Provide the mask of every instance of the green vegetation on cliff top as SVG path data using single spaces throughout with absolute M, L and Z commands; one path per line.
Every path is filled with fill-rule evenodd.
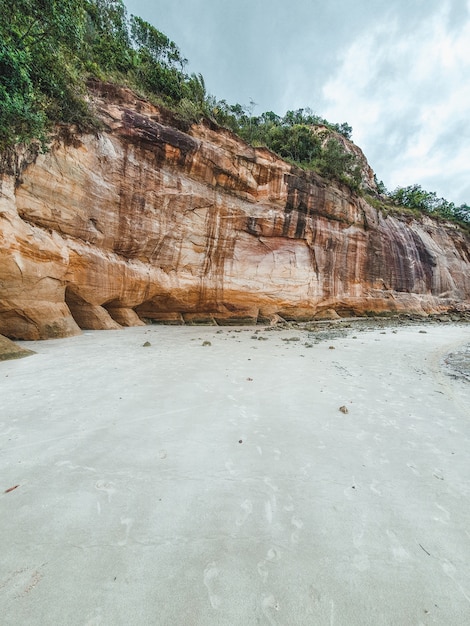
M 88 78 L 96 78 L 128 86 L 155 102 L 172 110 L 179 118 L 188 123 L 208 119 L 231 130 L 253 145 L 268 147 L 285 159 L 301 167 L 314 170 L 326 178 L 338 180 L 358 193 L 361 189 L 361 167 L 355 155 L 346 150 L 340 136 L 350 139 L 352 128 L 347 124 L 333 124 L 305 109 L 287 112 L 283 118 L 270 111 L 255 117 L 252 113 L 253 106 L 231 105 L 208 94 L 202 76 L 185 72 L 187 62 L 174 42 L 150 24 L 135 16 L 128 16 L 122 0 L 15 0 L 13 6 L 9 0 L 0 0 L 0 151 L 17 144 L 38 140 L 46 146 L 48 134 L 57 123 L 74 124 L 79 131 L 98 130 L 99 124 L 88 103 L 86 86 Z M 470 209 L 466 204 L 458 207 L 416 185 L 406 188 L 399 188 L 389 195 L 380 182 L 376 204 L 390 203 L 460 222 L 470 222 Z

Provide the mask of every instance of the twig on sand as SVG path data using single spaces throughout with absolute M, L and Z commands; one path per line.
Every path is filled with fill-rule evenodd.
M 427 555 L 431 556 L 431 555 L 420 543 L 418 544 L 421 548 Z
M 18 488 L 21 485 L 16 485 L 14 486 L 9 488 L 4 491 L 5 494 L 10 492 Z

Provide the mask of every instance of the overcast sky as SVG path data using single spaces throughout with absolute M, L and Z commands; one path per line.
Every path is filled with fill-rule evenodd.
M 348 122 L 353 128 L 353 141 L 363 149 L 377 176 L 391 189 L 417 183 L 457 204 L 470 203 L 470 0 L 152 0 L 124 0 L 130 14 L 139 15 L 170 37 L 189 61 L 186 71 L 202 73 L 209 93 L 230 103 L 248 105 L 251 99 L 256 103 L 254 115 L 270 109 L 281 116 L 288 110 L 308 107 L 331 122 Z

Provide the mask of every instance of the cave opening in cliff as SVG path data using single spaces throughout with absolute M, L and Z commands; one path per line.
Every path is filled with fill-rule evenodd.
M 82 330 L 101 330 L 118 329 L 124 326 L 139 325 L 143 323 L 133 309 L 124 306 L 114 301 L 107 303 L 93 303 L 86 300 L 79 294 L 77 289 L 70 285 L 66 288 L 65 295 L 65 301 L 75 321 Z
M 82 329 L 87 329 L 86 316 L 85 310 L 89 304 L 80 296 L 68 286 L 65 291 L 65 302 L 69 309 L 71 314 L 78 326 Z
M 102 306 L 113 321 L 121 326 L 132 326 L 143 325 L 144 323 L 134 308 L 127 302 L 123 302 L 117 299 L 114 299 L 103 304 Z

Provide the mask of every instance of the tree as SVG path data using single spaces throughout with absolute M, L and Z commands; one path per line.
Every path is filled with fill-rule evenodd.
M 6 0 L 0 0 L 0 25 L 2 37 L 5 44 L 13 46 L 17 51 L 37 49 L 42 42 L 56 47 L 58 43 L 65 44 L 67 48 L 77 50 L 80 46 L 84 23 L 84 4 L 82 0 L 15 0 L 12 11 L 11 3 Z
M 271 111 L 269 111 L 261 114 L 260 119 L 261 119 L 261 123 L 268 126 L 277 126 L 281 124 L 281 119 L 278 115 Z
M 401 206 L 447 219 L 470 223 L 470 208 L 467 204 L 463 204 L 458 207 L 452 202 L 447 201 L 445 198 L 439 198 L 435 192 L 431 192 L 424 190 L 418 183 L 407 187 L 399 187 L 389 196 L 395 203 Z
M 335 124 L 334 127 L 335 130 L 346 138 L 351 140 L 352 130 L 353 130 L 351 126 L 345 122 L 344 122 L 340 124 Z
M 318 170 L 323 176 L 327 178 L 340 180 L 355 190 L 359 189 L 361 181 L 361 170 L 356 158 L 353 154 L 345 150 L 344 146 L 334 137 L 330 137 L 325 143 L 317 164 Z
M 44 112 L 36 110 L 34 88 L 30 77 L 25 68 L 25 53 L 6 46 L 2 41 L 0 44 L 0 150 L 8 145 L 27 141 L 32 138 L 43 138 L 46 119 Z
M 402 206 L 409 208 L 418 210 L 427 213 L 435 213 L 443 215 L 453 213 L 454 205 L 443 198 L 439 198 L 435 192 L 431 192 L 424 190 L 419 184 L 416 184 L 405 187 L 398 187 L 390 196 L 393 201 Z
M 388 191 L 383 181 L 378 179 L 375 173 L 374 174 L 374 180 L 377 190 L 377 192 L 381 195 L 388 195 Z
M 93 61 L 97 67 L 108 72 L 116 71 L 126 73 L 133 68 L 134 62 L 127 22 L 127 12 L 122 0 L 86 0 L 87 21 L 84 42 L 86 50 L 85 56 Z
M 187 62 L 187 60 L 182 57 L 176 44 L 165 35 L 149 23 L 145 21 L 141 18 L 133 15 L 131 18 L 131 34 L 132 40 L 137 49 L 156 63 L 171 67 L 178 65 L 182 73 Z
M 314 134 L 309 127 L 303 124 L 296 124 L 290 127 L 280 126 L 272 126 L 268 132 L 267 137 L 267 143 L 270 148 L 284 158 L 288 158 L 299 163 L 312 164 L 315 159 L 321 154 L 321 142 L 317 135 Z
M 202 107 L 206 101 L 206 96 L 207 98 L 205 83 L 203 76 L 200 74 L 193 74 L 185 81 L 185 95 L 188 99 Z
M 15 0 L 13 7 L 5 0 L 0 0 L 0 109 L 2 113 L 0 120 L 0 147 L 43 137 L 48 125 L 54 119 L 77 123 L 86 113 L 87 108 L 79 93 L 79 86 L 74 62 L 80 48 L 85 21 L 84 5 L 82 0 Z
M 463 204 L 455 208 L 454 213 L 455 218 L 460 221 L 470 224 L 470 206 L 467 204 Z

